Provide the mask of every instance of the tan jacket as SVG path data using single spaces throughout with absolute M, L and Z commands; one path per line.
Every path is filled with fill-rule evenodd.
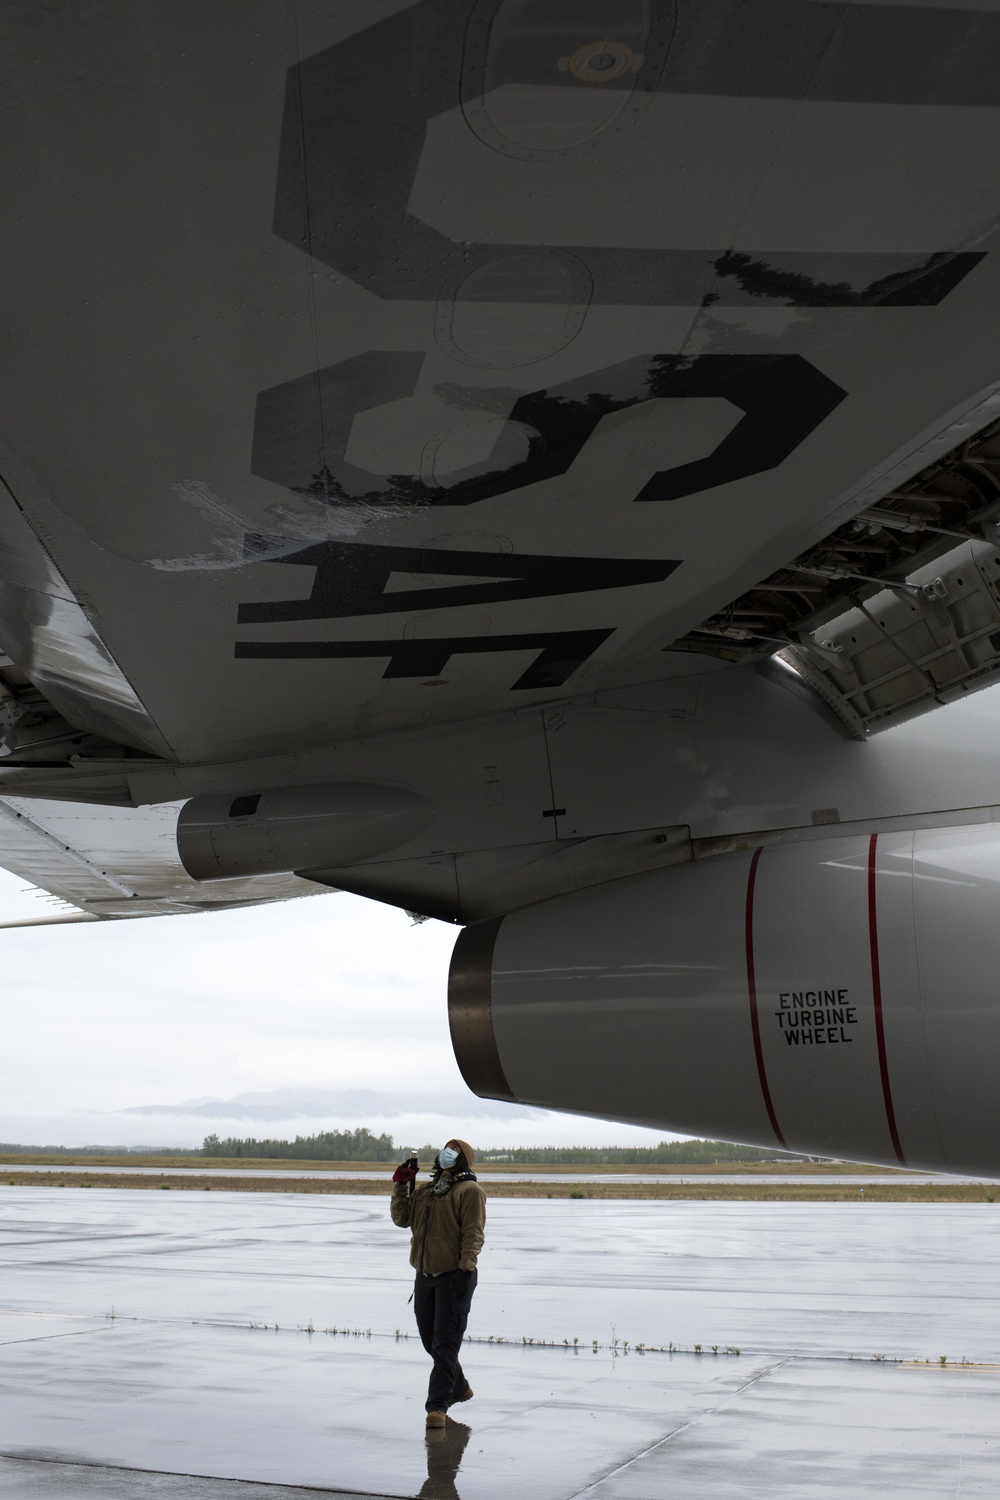
M 444 1196 L 433 1197 L 430 1182 L 420 1185 L 410 1197 L 405 1184 L 394 1184 L 390 1208 L 392 1220 L 397 1226 L 411 1229 L 410 1265 L 425 1275 L 435 1275 L 456 1270 L 471 1271 L 476 1269 L 477 1259 L 484 1242 L 486 1195 L 477 1181 L 460 1182 Z

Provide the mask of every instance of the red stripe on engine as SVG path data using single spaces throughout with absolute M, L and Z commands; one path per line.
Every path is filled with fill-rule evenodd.
M 753 942 L 753 907 L 757 868 L 763 848 L 758 847 L 753 854 L 749 871 L 746 901 L 745 930 L 747 982 L 753 1040 L 758 1076 L 764 1103 L 777 1142 L 784 1150 L 789 1148 L 779 1127 L 771 1096 L 766 1073 L 759 1024 Z
M 876 884 L 876 866 L 877 834 L 871 834 L 870 839 L 868 861 L 868 916 L 873 1002 L 880 1076 L 888 1127 L 894 1151 L 901 1166 L 907 1165 L 899 1138 L 892 1099 L 886 1052 L 881 985 L 877 925 Z

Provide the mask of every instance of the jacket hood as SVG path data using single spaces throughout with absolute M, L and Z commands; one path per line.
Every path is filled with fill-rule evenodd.
M 461 1149 L 466 1159 L 469 1170 L 473 1170 L 475 1158 L 475 1152 L 470 1144 L 456 1137 L 451 1137 L 450 1140 Z

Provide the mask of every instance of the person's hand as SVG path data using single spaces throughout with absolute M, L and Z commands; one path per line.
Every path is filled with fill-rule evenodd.
M 410 1184 L 415 1180 L 416 1174 L 413 1169 L 405 1165 L 402 1165 L 394 1172 L 392 1180 L 394 1184 Z

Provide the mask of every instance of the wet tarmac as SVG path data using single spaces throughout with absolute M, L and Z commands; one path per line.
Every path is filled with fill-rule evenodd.
M 428 1362 L 412 1330 L 405 1237 L 372 1197 L 91 1190 L 7 1187 L 0 1198 L 0 1390 L 0 1500 L 125 1500 L 285 1500 L 311 1492 L 449 1500 L 730 1500 L 757 1494 L 788 1500 L 995 1495 L 1000 1488 L 998 1288 L 996 1274 L 1000 1205 L 494 1200 L 464 1363 L 477 1394 L 441 1434 L 425 1440 L 422 1411 Z

